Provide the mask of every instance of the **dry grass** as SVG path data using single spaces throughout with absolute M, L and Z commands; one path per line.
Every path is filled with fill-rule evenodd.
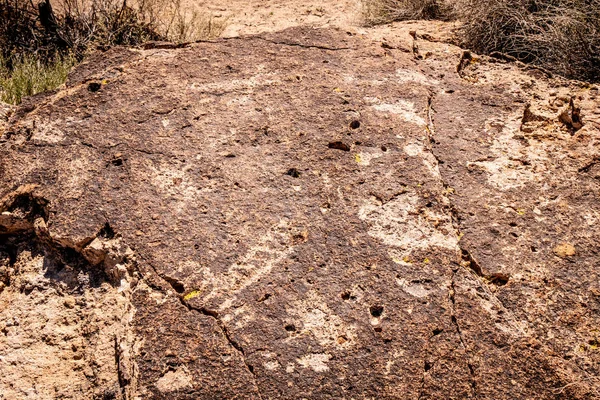
M 411 20 L 447 19 L 451 13 L 451 8 L 446 1 L 439 0 L 368 0 L 362 3 L 362 14 L 366 25 L 375 25 L 394 21 Z
M 37 94 L 46 91 L 54 89 L 61 85 L 66 79 L 69 72 L 76 61 L 73 57 L 69 56 L 59 57 L 53 62 L 48 64 L 41 62 L 39 58 L 32 55 L 27 55 L 17 60 L 13 60 L 11 68 L 7 68 L 6 61 L 0 57 L 0 101 L 11 104 L 19 104 L 23 97 Z
M 457 40 L 462 46 L 484 54 L 499 52 L 512 56 L 522 61 L 543 67 L 558 74 L 571 78 L 596 82 L 600 80 L 600 0 L 426 0 L 422 1 L 410 0 L 366 0 L 364 8 L 365 23 L 369 25 L 397 20 L 416 19 L 458 19 L 464 24 L 457 32 Z

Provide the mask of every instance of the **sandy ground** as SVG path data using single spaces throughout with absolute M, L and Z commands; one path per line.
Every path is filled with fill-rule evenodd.
M 305 25 L 345 27 L 360 25 L 360 0 L 228 0 L 224 1 L 214 0 L 188 0 L 185 6 L 205 12 L 217 18 L 228 18 L 228 25 L 222 36 L 229 37 L 271 31 L 278 31 L 292 26 Z

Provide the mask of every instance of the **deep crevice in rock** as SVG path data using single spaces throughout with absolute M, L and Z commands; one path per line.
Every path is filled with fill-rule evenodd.
M 114 345 L 115 361 L 117 372 L 119 385 L 122 397 L 125 399 L 127 398 L 127 387 L 129 386 L 130 382 L 125 373 L 122 369 L 121 364 L 122 366 L 121 359 L 121 354 L 118 337 L 116 335 L 114 338 Z
M 465 352 L 466 362 L 470 375 L 470 383 L 475 397 L 477 397 L 477 388 L 475 379 L 476 373 L 468 355 L 468 349 L 466 345 L 460 325 L 456 316 L 456 311 L 455 307 L 456 303 L 455 277 L 456 271 L 452 269 L 451 284 L 449 294 L 451 305 L 451 321 L 454 326 L 460 342 Z M 434 113 L 433 103 L 435 95 L 430 92 L 427 102 L 426 114 L 427 122 L 426 128 L 430 145 L 429 144 L 428 149 L 435 159 L 439 166 L 441 162 L 431 147 L 435 142 L 434 133 L 435 135 L 435 126 L 433 118 L 433 111 Z M 452 223 L 459 239 L 461 236 L 459 224 L 459 214 L 449 198 Z M 466 254 L 471 258 L 470 254 L 460 246 L 460 239 L 459 240 L 458 246 L 462 256 Z M 440 172 L 440 179 L 443 187 L 448 188 L 447 184 L 444 180 Z M 481 271 L 481 269 L 477 263 L 473 264 Z

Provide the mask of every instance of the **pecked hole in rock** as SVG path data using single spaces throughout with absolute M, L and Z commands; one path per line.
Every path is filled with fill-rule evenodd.
M 354 130 L 359 129 L 361 125 L 360 121 L 356 120 L 353 120 L 349 125 L 350 129 Z
M 294 178 L 299 178 L 301 174 L 298 170 L 299 169 L 293 168 L 291 168 L 284 174 L 290 176 Z
M 108 222 L 106 222 L 102 229 L 100 231 L 98 235 L 99 236 L 107 239 L 111 239 L 115 237 L 115 232 L 112 228 Z
M 348 152 L 350 151 L 350 146 L 340 141 L 336 141 L 334 142 L 330 142 L 328 145 L 329 148 L 332 149 L 340 150 Z
M 88 91 L 92 92 L 96 92 L 100 90 L 101 88 L 101 84 L 97 82 L 92 82 L 88 84 Z
M 383 314 L 384 307 L 380 305 L 374 305 L 370 307 L 370 313 L 373 317 L 378 318 Z
M 509 281 L 510 277 L 507 275 L 497 273 L 499 274 L 494 274 L 489 277 L 488 278 L 489 283 L 491 283 L 497 286 L 502 286 L 506 285 Z
M 184 284 L 180 281 L 178 279 L 167 276 L 163 276 L 163 277 L 171 286 L 176 292 L 180 294 L 185 292 L 185 288 Z

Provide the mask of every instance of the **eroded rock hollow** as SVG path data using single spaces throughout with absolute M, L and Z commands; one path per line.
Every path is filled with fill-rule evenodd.
M 467 399 L 599 399 L 600 284 L 599 279 L 600 116 L 597 87 L 547 76 L 546 72 L 502 60 L 471 55 L 408 26 L 386 34 L 386 39 L 331 29 L 295 28 L 276 33 L 191 44 L 181 48 L 113 49 L 96 55 L 73 71 L 64 90 L 27 100 L 0 130 L 0 398 L 9 399 Z M 573 107 L 578 107 L 583 125 L 572 121 Z

